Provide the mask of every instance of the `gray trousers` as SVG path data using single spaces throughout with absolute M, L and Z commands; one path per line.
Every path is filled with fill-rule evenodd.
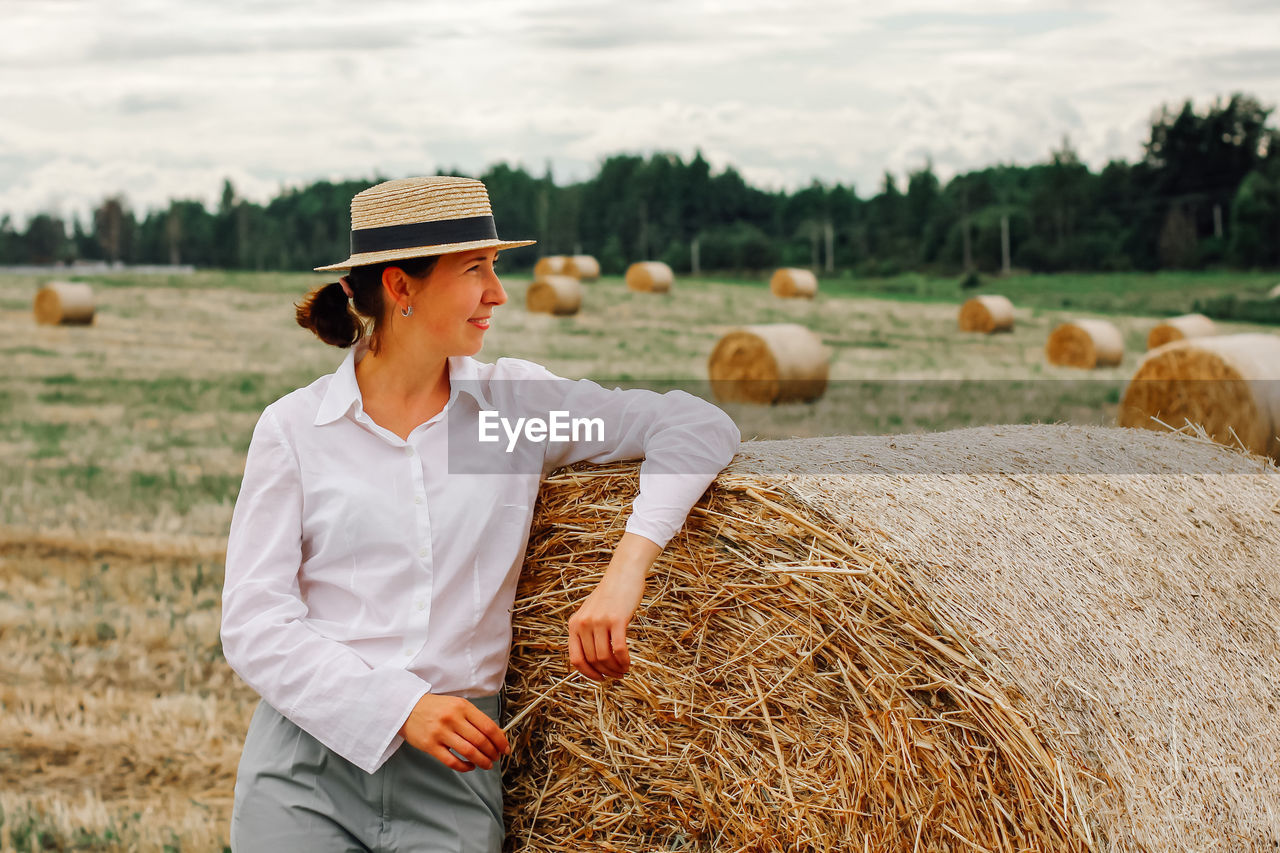
M 374 774 L 368 774 L 324 746 L 264 702 L 260 703 L 252 718 L 238 770 L 231 827 L 231 849 L 237 853 L 274 853 L 348 851 L 418 851 L 439 853 L 500 853 L 504 834 L 501 765 L 487 771 L 479 768 L 460 774 L 406 743 Z M 495 721 L 499 721 L 499 696 L 470 699 Z

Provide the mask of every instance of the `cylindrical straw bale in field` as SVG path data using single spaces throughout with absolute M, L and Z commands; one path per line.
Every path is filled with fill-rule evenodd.
M 923 434 L 745 441 L 657 560 L 653 584 L 625 634 L 631 667 L 624 678 L 599 684 L 565 667 L 566 618 L 603 576 L 636 497 L 640 462 L 577 467 L 551 474 L 542 485 L 514 605 L 508 736 L 513 750 L 503 776 L 508 835 L 518 853 L 607 849 L 627 853 L 661 850 L 842 851 L 1089 851 L 1272 850 L 1280 793 L 1280 716 L 1274 711 L 1280 671 L 1274 626 L 1280 623 L 1276 468 L 1199 440 L 1135 430 L 1061 425 L 1012 425 Z
M 674 279 L 673 273 L 669 266 L 662 262 L 644 261 L 631 264 L 626 271 L 625 280 L 627 285 L 630 290 L 641 292 L 669 292 Z
M 591 255 L 574 255 L 566 258 L 564 274 L 574 277 L 582 281 L 593 281 L 598 279 L 600 275 L 600 267 L 598 261 Z
M 816 400 L 824 394 L 827 385 L 829 355 L 820 338 L 807 328 L 795 323 L 750 326 L 733 330 L 718 341 L 709 358 L 708 367 L 713 394 L 721 401 L 766 404 Z
M 987 334 L 1012 330 L 1014 323 L 1013 305 L 1009 299 L 1000 295 L 981 295 L 972 298 L 963 303 L 960 309 L 958 320 L 960 331 L 977 332 Z
M 1280 284 L 1276 284 L 1276 285 L 1272 287 L 1268 293 L 1268 298 L 1273 299 L 1280 299 Z
M 770 288 L 773 295 L 783 298 L 814 298 L 817 291 L 818 283 L 815 274 L 807 269 L 797 268 L 779 268 L 773 274 L 770 280 Z
M 34 313 L 37 323 L 49 325 L 87 325 L 93 322 L 95 311 L 94 297 L 90 285 L 85 283 L 59 282 L 51 282 L 43 287 L 37 292 L 34 302 Z
M 1169 342 L 1191 338 L 1211 336 L 1216 334 L 1215 326 L 1212 320 L 1203 314 L 1193 313 L 1167 319 L 1152 329 L 1147 338 L 1147 349 L 1150 350 Z
M 551 275 L 562 275 L 566 273 L 566 269 L 568 258 L 565 256 L 555 255 L 557 256 L 546 256 L 539 258 L 535 265 L 534 272 L 535 278 L 540 278 Z
M 1172 342 L 1145 355 L 1122 397 L 1118 419 L 1119 425 L 1159 430 L 1183 428 L 1189 423 L 1200 426 L 1213 441 L 1268 455 L 1280 462 L 1280 344 L 1280 335 L 1243 334 L 1195 338 Z
M 580 308 L 582 299 L 582 289 L 578 279 L 569 276 L 553 275 L 536 279 L 529 285 L 526 296 L 526 308 L 531 313 L 547 313 L 559 315 L 569 315 L 577 313 Z
M 1089 369 L 1118 365 L 1123 357 L 1123 338 L 1118 329 L 1108 321 L 1096 319 L 1082 319 L 1061 324 L 1051 332 L 1046 345 L 1046 355 L 1051 364 Z

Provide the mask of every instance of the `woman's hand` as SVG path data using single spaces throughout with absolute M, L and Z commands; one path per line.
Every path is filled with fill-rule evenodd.
M 510 753 L 509 743 L 498 725 L 482 711 L 465 698 L 432 694 L 427 694 L 421 697 L 402 726 L 399 733 L 409 745 L 431 755 L 453 770 L 465 772 L 481 767 L 489 770 L 500 756 Z M 462 756 L 464 761 L 449 752 L 450 748 Z
M 630 660 L 626 639 L 626 630 L 643 596 L 646 574 L 662 549 L 657 544 L 637 534 L 624 533 L 600 583 L 569 621 L 569 655 L 572 666 L 587 677 L 598 681 L 608 678 L 621 678 L 629 670 Z

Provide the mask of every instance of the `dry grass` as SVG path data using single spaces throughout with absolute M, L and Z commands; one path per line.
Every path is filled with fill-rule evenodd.
M 509 814 L 518 849 L 781 851 L 804 850 L 1270 851 L 1280 840 L 1280 783 L 1273 769 L 1280 757 L 1280 580 L 1273 571 L 1280 535 L 1280 469 L 1207 442 L 1110 429 L 1030 426 L 980 429 L 914 437 L 850 437 L 749 444 L 661 557 L 646 604 L 630 632 L 635 672 L 608 687 L 563 677 L 564 618 L 602 573 L 634 492 L 634 465 L 560 473 L 546 485 L 517 604 L 513 708 L 541 707 L 516 728 L 512 786 L 520 807 Z
M 5 676 L 0 687 L 1 803 L 6 817 L 0 847 L 9 850 L 24 827 L 37 836 L 43 830 L 54 846 L 97 845 L 103 848 L 160 849 L 167 844 L 189 849 L 221 849 L 225 838 L 236 762 L 256 697 L 228 670 L 216 635 L 220 612 L 221 554 L 195 543 L 159 543 L 11 536 L 0 544 L 0 633 L 5 649 Z

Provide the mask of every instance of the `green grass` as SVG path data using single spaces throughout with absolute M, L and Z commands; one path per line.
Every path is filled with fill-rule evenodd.
M 40 403 L 84 406 L 99 406 L 112 403 L 125 405 L 134 413 L 140 416 L 180 412 L 259 412 L 269 403 L 297 387 L 298 383 L 275 376 L 253 373 L 242 373 L 210 378 L 193 379 L 182 376 L 163 376 L 152 378 L 78 377 L 72 374 L 62 374 L 46 377 L 41 383 L 54 389 L 36 394 Z
M 74 276 L 71 280 L 84 282 L 106 289 L 141 287 L 152 289 L 197 290 L 237 290 L 256 293 L 303 294 L 316 286 L 336 280 L 336 276 L 307 272 L 249 272 L 214 270 L 200 270 L 193 273 L 172 275 L 158 274 L 141 275 L 127 271 Z
M 57 351 L 45 348 L 32 346 L 19 346 L 15 347 L 0 349 L 0 354 L 13 356 L 14 355 L 30 355 L 42 357 L 56 357 L 60 354 Z
M 1183 272 L 1162 272 L 1158 273 L 1036 274 L 1013 275 L 1007 278 L 983 277 L 981 286 L 973 289 L 960 288 L 959 279 L 908 274 L 888 279 L 823 279 L 820 286 L 825 293 L 855 296 L 875 295 L 910 300 L 936 300 L 953 301 L 981 293 L 998 293 L 1011 299 L 1016 306 L 1110 314 L 1175 315 L 1193 311 L 1196 300 L 1229 292 L 1263 295 L 1278 279 L 1275 273 Z
M 980 293 L 997 293 L 1007 296 L 1019 307 L 1085 311 L 1108 314 L 1174 315 L 1191 312 L 1196 301 L 1228 293 L 1262 296 L 1280 280 L 1280 274 L 1269 272 L 1198 272 L 1016 274 L 1008 277 L 982 276 L 980 288 L 966 289 L 960 286 L 961 277 L 908 273 L 888 278 L 860 278 L 845 274 L 819 276 L 819 289 L 825 295 L 884 298 L 910 302 L 963 300 Z M 681 278 L 683 286 L 709 280 L 757 289 L 768 289 L 768 276 L 751 277 L 739 275 L 719 276 L 708 274 L 697 278 Z
M 182 515 L 201 505 L 231 506 L 238 492 L 241 478 L 238 474 L 208 473 L 183 473 L 173 467 L 157 470 L 120 471 L 91 462 L 27 468 L 0 467 L 0 489 L 22 488 L 38 494 L 74 495 L 75 499 L 110 507 L 112 512 L 119 515 L 144 517 L 155 514 L 161 507 L 167 507 Z

